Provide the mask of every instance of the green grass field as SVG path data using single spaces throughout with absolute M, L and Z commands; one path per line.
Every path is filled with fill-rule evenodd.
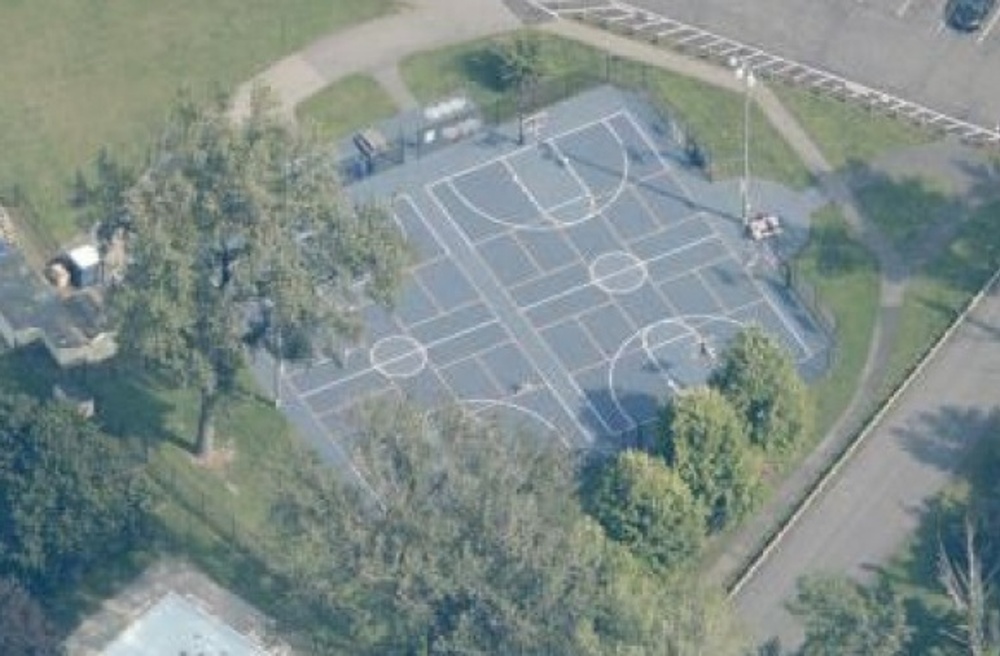
M 46 1 L 66 9 L 52 28 L 27 7 L 0 7 L 0 18 L 52 35 L 64 59 L 43 51 L 19 68 L 34 68 L 33 76 L 0 76 L 0 119 L 15 128 L 0 135 L 0 146 L 17 156 L 0 160 L 0 189 L 20 184 L 44 219 L 38 230 L 45 240 L 62 238 L 76 229 L 63 201 L 75 169 L 85 165 L 103 144 L 125 153 L 139 154 L 179 84 L 205 89 L 214 81 L 226 86 L 242 81 L 274 58 L 338 24 L 388 9 L 390 2 L 340 3 L 333 9 L 316 1 L 289 0 L 287 8 L 266 8 L 261 0 L 241 4 L 220 0 L 210 8 L 180 0 L 185 8 L 154 9 L 149 17 L 127 8 L 102 21 L 68 2 Z M 89 381 L 102 398 L 102 419 L 110 430 L 142 435 L 150 445 L 151 469 L 165 495 L 156 512 L 171 550 L 186 554 L 228 586 L 235 586 L 257 603 L 267 598 L 268 581 L 247 582 L 241 573 L 251 557 L 239 544 L 266 523 L 266 508 L 304 455 L 283 418 L 268 404 L 247 391 L 228 410 L 218 426 L 222 446 L 232 446 L 233 460 L 210 471 L 193 463 L 184 448 L 193 433 L 195 402 L 193 395 L 164 390 L 95 370 Z M 850 238 L 839 213 L 827 207 L 815 216 L 816 234 L 796 264 L 799 274 L 817 289 L 822 302 L 837 318 L 837 347 L 832 373 L 814 385 L 818 433 L 833 423 L 851 398 L 867 351 L 877 306 L 877 271 L 868 253 Z M 628 73 L 676 111 L 713 156 L 716 178 L 738 175 L 742 138 L 742 97 L 664 72 L 637 66 Z M 982 271 L 976 264 L 978 241 L 1000 238 L 987 219 L 998 208 L 985 208 L 946 258 L 929 270 L 926 284 L 918 279 L 903 311 L 914 313 L 898 348 L 899 371 L 927 344 L 949 309 L 959 306 Z M 463 88 L 488 109 L 500 98 L 477 57 L 489 42 L 479 41 L 415 56 L 403 63 L 402 74 L 419 100 L 428 101 Z M 301 108 L 299 115 L 313 120 L 328 137 L 343 134 L 392 111 L 391 103 L 369 78 L 358 76 L 336 84 Z M 909 134 L 876 136 L 883 127 L 845 129 L 856 120 L 845 106 L 808 97 L 807 129 L 813 120 L 836 144 L 835 162 L 863 159 L 916 137 Z M 761 114 L 754 112 L 753 172 L 800 188 L 810 184 L 809 173 Z M 603 73 L 608 62 L 604 52 L 573 42 L 543 36 L 543 48 L 553 77 L 584 69 Z M 37 395 L 48 395 L 53 372 L 31 359 L 0 357 L 0 380 L 15 381 Z M 100 598 L 112 581 L 124 580 L 123 568 L 109 566 L 107 573 L 97 572 L 83 592 L 88 606 Z M 120 38 L 125 45 L 112 56 L 88 43 L 95 38 Z M 147 22 L 155 37 L 146 42 L 132 31 Z M 68 33 L 75 20 L 90 37 Z M 20 104 L 9 101 L 31 85 Z M 22 48 L 32 40 L 20 34 L 15 39 Z M 38 83 L 37 78 L 54 79 L 53 88 Z M 137 554 L 137 567 L 150 555 Z M 222 21 L 226 8 L 234 17 Z M 83 606 L 67 605 L 77 614 Z
M 955 220 L 956 213 L 963 211 L 956 204 L 943 183 L 929 177 L 909 177 L 899 180 L 894 180 L 882 175 L 875 175 L 856 190 L 856 197 L 864 212 L 892 242 L 898 252 L 906 254 L 911 251 L 926 251 L 927 247 L 919 243 L 925 231 L 937 224 Z
M 885 376 L 886 392 L 898 385 L 934 342 L 955 319 L 972 297 L 989 278 L 1000 264 L 1000 202 L 994 202 L 980 207 L 966 219 L 955 238 L 942 251 L 939 255 L 913 277 L 905 295 L 899 327 Z
M 545 67 L 545 78 L 557 84 L 559 79 L 586 74 L 645 88 L 665 107 L 671 107 L 687 128 L 711 155 L 713 175 L 718 178 L 735 177 L 742 171 L 743 96 L 658 69 L 619 59 L 610 60 L 604 52 L 583 44 L 545 34 L 539 34 Z M 482 105 L 488 117 L 502 94 L 484 57 L 494 40 L 479 40 L 431 52 L 418 54 L 404 61 L 401 66 L 402 76 L 417 98 L 425 102 L 459 90 L 464 90 Z M 761 113 L 755 109 L 751 119 L 751 130 L 754 135 L 751 157 L 754 175 L 802 188 L 810 183 L 810 175 L 799 159 Z
M 835 346 L 832 367 L 826 375 L 809 388 L 815 405 L 815 439 L 822 438 L 850 403 L 866 360 L 879 305 L 878 271 L 873 256 L 849 235 L 847 225 L 837 209 L 827 205 L 814 215 L 810 243 L 794 263 L 797 273 L 815 289 L 822 303 L 836 320 Z
M 179 88 L 185 87 L 200 95 L 216 89 L 230 90 L 284 55 L 337 28 L 392 10 L 394 0 L 286 0 L 278 3 L 265 0 L 175 0 L 165 3 L 140 3 L 123 0 L 84 2 L 73 0 L 0 3 L 0 25 L 4 25 L 0 48 L 0 126 L 0 195 L 10 198 L 15 187 L 33 206 L 30 238 L 46 249 L 78 231 L 66 201 L 76 169 L 87 169 L 102 146 L 131 157 L 140 156 L 154 135 Z
M 772 84 L 770 87 L 806 130 L 821 149 L 829 164 L 836 170 L 844 169 L 855 163 L 866 162 L 889 150 L 927 143 L 935 138 L 932 133 L 917 126 L 879 114 L 853 104 L 848 104 L 815 94 L 806 90 L 781 84 Z
M 303 103 L 296 108 L 296 117 L 301 122 L 311 122 L 315 127 L 320 139 L 338 140 L 361 128 L 390 117 L 398 111 L 391 97 L 368 75 L 356 74 L 336 82 Z

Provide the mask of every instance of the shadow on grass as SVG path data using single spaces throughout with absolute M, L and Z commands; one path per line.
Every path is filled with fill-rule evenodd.
M 55 385 L 75 394 L 91 396 L 95 402 L 97 421 L 104 432 L 117 437 L 139 439 L 149 447 L 166 440 L 188 451 L 193 443 L 171 430 L 169 418 L 177 409 L 162 391 L 166 386 L 151 379 L 140 378 L 123 368 L 115 361 L 61 368 L 53 361 L 44 347 L 38 343 L 3 353 L 0 357 L 0 390 L 10 393 L 21 393 L 42 400 L 52 399 Z
M 467 79 L 473 84 L 495 93 L 502 93 L 510 91 L 510 85 L 504 80 L 505 63 L 502 57 L 494 45 L 490 44 L 481 48 L 461 53 L 459 57 L 459 68 Z

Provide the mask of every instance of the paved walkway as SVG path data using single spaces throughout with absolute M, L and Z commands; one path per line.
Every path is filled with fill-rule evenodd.
M 836 454 L 843 450 L 869 410 L 867 401 L 877 392 L 895 332 L 899 308 L 902 303 L 907 270 L 889 243 L 869 221 L 863 220 L 851 191 L 836 174 L 819 149 L 796 120 L 769 89 L 762 85 L 754 91 L 754 99 L 772 124 L 783 136 L 814 176 L 823 192 L 836 204 L 856 235 L 877 258 L 882 273 L 880 295 L 881 310 L 878 315 L 870 348 L 857 390 L 849 406 L 838 422 L 816 448 L 777 490 L 770 503 L 756 514 L 731 541 L 727 549 L 709 570 L 708 578 L 721 585 L 731 581 L 787 514 L 805 494 Z M 738 93 L 744 92 L 743 83 L 728 70 L 657 47 L 576 22 L 555 21 L 541 27 L 548 32 L 594 45 L 618 55 L 677 72 Z
M 519 21 L 500 0 L 414 0 L 400 12 L 333 34 L 282 60 L 240 88 L 233 103 L 234 116 L 246 115 L 248 95 L 254 84 L 263 83 L 276 91 L 282 108 L 290 117 L 297 104 L 345 75 L 360 72 L 372 74 L 402 108 L 417 103 L 399 77 L 397 63 L 413 53 L 519 28 Z M 729 548 L 710 571 L 711 578 L 720 583 L 731 580 L 776 525 L 779 519 L 798 501 L 835 454 L 841 451 L 869 408 L 866 403 L 881 385 L 881 372 L 893 338 L 908 271 L 887 240 L 859 212 L 850 188 L 838 177 L 815 144 L 772 92 L 762 86 L 753 94 L 758 105 L 815 176 L 821 189 L 836 203 L 857 236 L 877 258 L 882 274 L 880 293 L 881 308 L 860 384 L 849 408 L 828 436 L 777 492 L 772 502 L 732 539 Z M 743 84 L 725 69 L 579 23 L 556 21 L 540 26 L 546 31 L 583 42 L 655 66 L 671 70 L 741 94 Z
M 398 12 L 336 32 L 281 60 L 238 88 L 233 101 L 232 114 L 237 119 L 246 116 L 251 92 L 255 84 L 265 84 L 275 92 L 282 111 L 293 118 L 295 106 L 337 80 L 353 73 L 365 72 L 375 74 L 394 98 L 408 104 L 410 96 L 394 83 L 392 69 L 402 60 L 415 53 L 515 29 L 521 25 L 519 19 L 499 0 L 408 0 Z

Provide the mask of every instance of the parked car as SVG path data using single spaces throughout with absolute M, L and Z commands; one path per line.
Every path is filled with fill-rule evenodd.
M 971 32 L 980 29 L 996 5 L 997 0 L 949 0 L 946 6 L 946 21 L 948 25 L 957 30 L 965 32 Z

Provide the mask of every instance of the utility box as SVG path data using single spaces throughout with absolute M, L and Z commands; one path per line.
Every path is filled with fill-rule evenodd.
M 99 252 L 93 245 L 83 245 L 66 252 L 66 263 L 69 269 L 70 279 L 73 285 L 78 288 L 84 288 L 96 285 L 100 282 L 100 272 L 101 264 Z

